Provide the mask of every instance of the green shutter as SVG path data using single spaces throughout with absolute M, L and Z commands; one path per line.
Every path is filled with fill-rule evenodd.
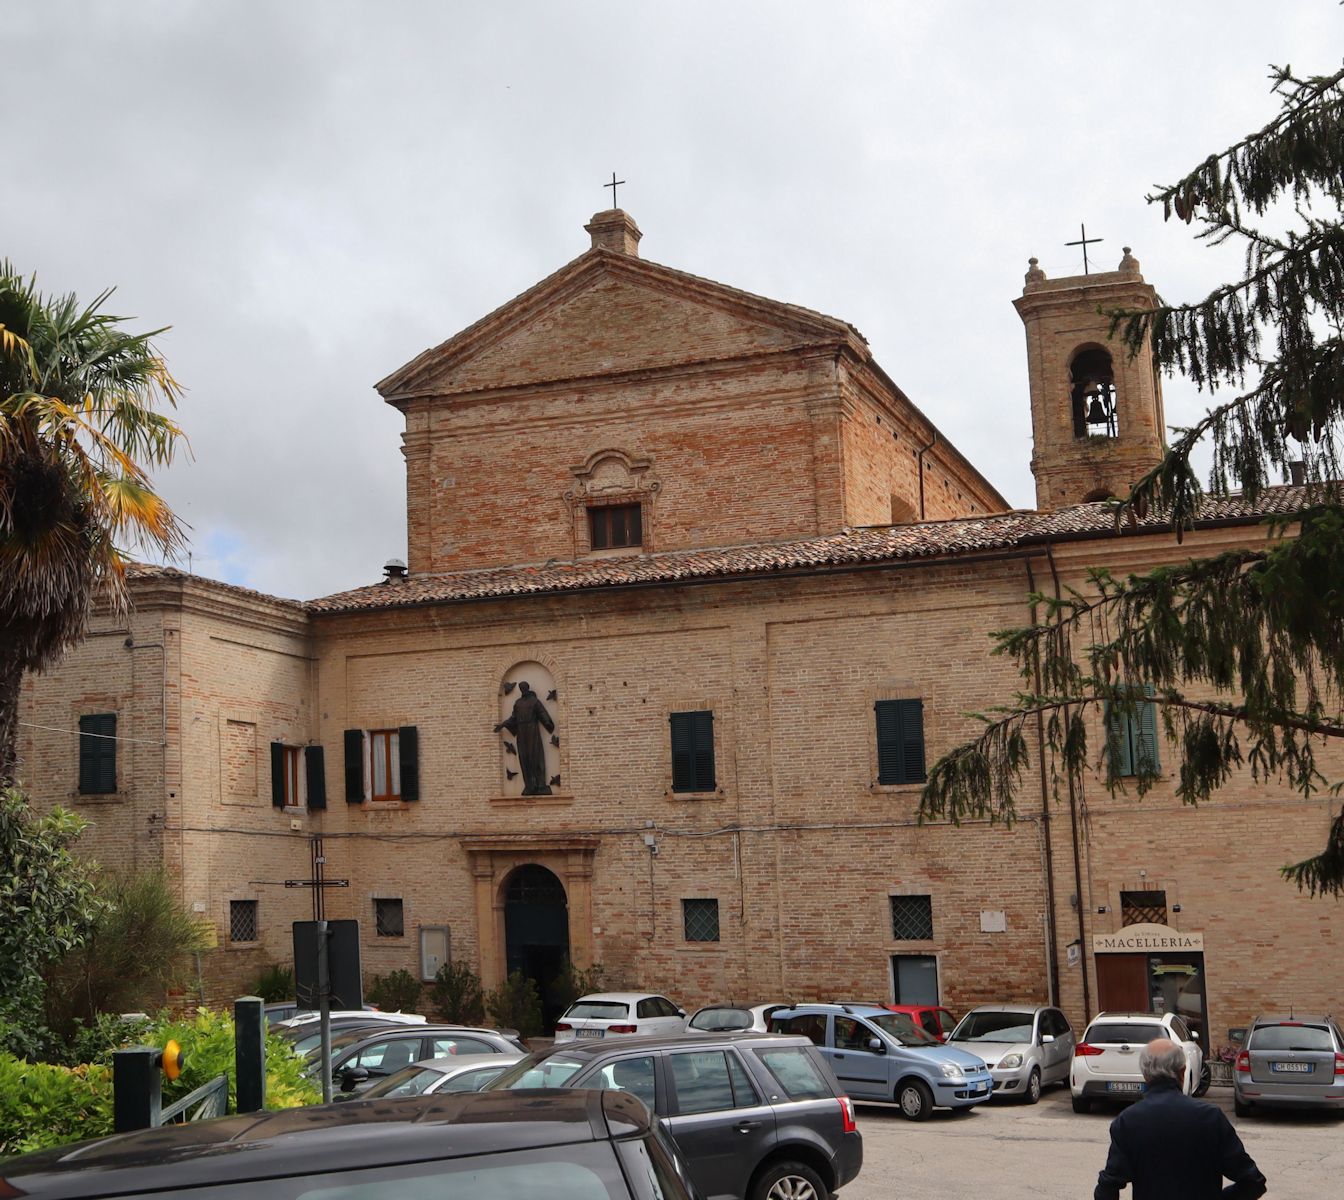
M 716 787 L 715 776 L 713 723 L 713 710 L 704 710 L 692 714 L 694 779 L 694 791 L 714 791 Z
M 691 713 L 672 713 L 669 717 L 671 732 L 672 788 L 673 792 L 689 792 L 695 790 L 694 728 Z
M 1133 758 L 1136 774 L 1141 767 L 1145 772 L 1156 772 L 1160 767 L 1157 716 L 1157 705 L 1150 701 L 1141 701 L 1137 706 L 1136 714 L 1132 723 L 1134 732 L 1134 754 Z M 1155 695 L 1153 686 L 1145 683 L 1144 690 L 1146 696 L 1151 697 Z
M 304 748 L 306 780 L 307 806 L 309 810 L 326 810 L 326 804 L 324 754 L 323 747 L 319 745 L 311 745 Z
M 1111 775 L 1116 778 L 1133 775 L 1132 758 L 1127 717 L 1112 708 L 1108 702 L 1104 711 L 1106 734 Z
M 362 729 L 344 730 L 344 760 L 345 794 L 346 802 L 350 804 L 359 804 L 364 802 L 364 737 Z
M 418 729 L 414 726 L 405 726 L 398 729 L 401 799 L 405 801 L 418 801 L 420 797 L 418 761 Z
M 270 746 L 271 768 L 272 801 L 273 807 L 283 808 L 285 804 L 285 748 L 282 742 L 272 742 Z
M 92 714 L 79 717 L 79 793 L 84 794 L 112 794 L 116 792 L 116 714 Z
M 897 701 L 901 724 L 901 745 L 903 776 L 902 782 L 910 784 L 925 782 L 925 758 L 922 701 L 918 699 Z
M 926 777 L 922 701 L 918 699 L 876 701 L 874 705 L 878 756 L 878 784 L 885 785 L 923 783 Z

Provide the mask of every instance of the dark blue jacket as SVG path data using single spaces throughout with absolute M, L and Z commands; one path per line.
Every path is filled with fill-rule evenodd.
M 1115 1118 L 1110 1127 L 1111 1143 L 1106 1165 L 1100 1173 L 1093 1200 L 1116 1200 L 1127 1182 L 1133 1185 L 1133 1200 L 1255 1200 L 1266 1192 L 1266 1180 L 1246 1151 L 1227 1117 L 1214 1105 L 1185 1096 L 1175 1083 L 1160 1080 L 1138 1101 Z M 1224 1190 L 1223 1178 L 1233 1181 Z

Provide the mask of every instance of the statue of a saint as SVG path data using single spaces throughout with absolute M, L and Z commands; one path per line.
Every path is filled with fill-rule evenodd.
M 522 795 L 527 796 L 553 794 L 547 780 L 545 754 L 542 733 L 543 727 L 548 733 L 554 731 L 554 722 L 543 702 L 526 681 L 521 681 L 519 685 L 520 694 L 514 704 L 511 716 L 493 727 L 495 733 L 505 730 L 515 737 L 517 755 L 524 784 Z

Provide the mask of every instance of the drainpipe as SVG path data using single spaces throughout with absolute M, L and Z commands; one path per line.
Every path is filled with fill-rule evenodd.
M 1044 842 L 1044 866 L 1046 897 L 1046 959 L 1050 1004 L 1059 1007 L 1059 968 L 1058 964 L 1053 853 L 1051 826 L 1051 801 L 1046 760 L 1046 744 L 1043 713 L 1037 711 L 1036 718 L 1042 811 L 1042 834 Z M 1024 559 L 1030 592 L 1035 595 L 1036 589 L 1030 557 Z M 1041 692 L 1041 677 L 1038 657 L 1035 664 L 1034 685 L 1037 695 Z M 1037 606 L 1033 603 L 1030 607 L 1031 623 L 1037 624 Z
M 921 448 L 917 454 L 917 466 L 919 486 L 919 498 L 920 520 L 925 520 L 925 487 L 923 465 L 924 454 L 938 442 L 938 431 L 933 428 L 931 439 L 928 444 Z
M 1088 976 L 1088 955 L 1086 951 L 1086 936 L 1079 836 L 1077 796 L 1073 776 L 1068 774 L 1068 794 L 1075 887 L 1080 962 L 1084 1011 L 1084 1024 L 1090 1022 L 1092 1014 L 1090 986 Z M 1046 543 L 1046 555 L 1052 576 L 1055 597 L 1058 601 L 1063 596 L 1052 545 Z M 1070 708 L 1066 705 L 1063 712 L 1066 728 L 1070 717 Z

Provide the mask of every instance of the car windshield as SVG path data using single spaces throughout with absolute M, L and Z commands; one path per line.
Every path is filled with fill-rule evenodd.
M 989 1041 L 1010 1043 L 1027 1042 L 1032 1039 L 1032 1013 L 983 1011 L 968 1014 L 951 1035 L 951 1041 Z
M 339 1033 L 333 1031 L 331 1039 L 331 1046 L 333 1054 L 369 1037 L 377 1035 L 366 1027 Z M 321 1050 L 320 1041 L 320 1032 L 314 1036 L 310 1049 L 305 1053 L 310 1062 L 320 1057 Z
M 629 1011 L 629 1005 L 623 1002 L 603 1001 L 578 1001 L 572 1005 L 565 1014 L 565 1018 L 616 1020 L 626 1017 Z
M 412 1066 L 396 1072 L 363 1093 L 361 1098 L 400 1097 L 419 1095 L 441 1078 L 443 1073 L 435 1069 Z
M 1324 1026 L 1283 1023 L 1279 1025 L 1259 1026 L 1252 1030 L 1247 1046 L 1248 1050 L 1271 1051 L 1332 1051 L 1334 1047 L 1330 1031 Z
M 490 1083 L 485 1090 L 527 1089 L 563 1086 L 584 1064 L 579 1060 L 561 1055 L 541 1057 L 531 1055 L 521 1060 Z
M 940 1042 L 917 1025 L 906 1014 L 894 1013 L 865 1016 L 864 1019 L 881 1030 L 899 1045 L 910 1047 L 941 1046 Z
M 751 1013 L 744 1009 L 728 1007 L 702 1008 L 690 1021 L 690 1028 L 708 1031 L 728 1031 L 750 1029 L 752 1022 Z

